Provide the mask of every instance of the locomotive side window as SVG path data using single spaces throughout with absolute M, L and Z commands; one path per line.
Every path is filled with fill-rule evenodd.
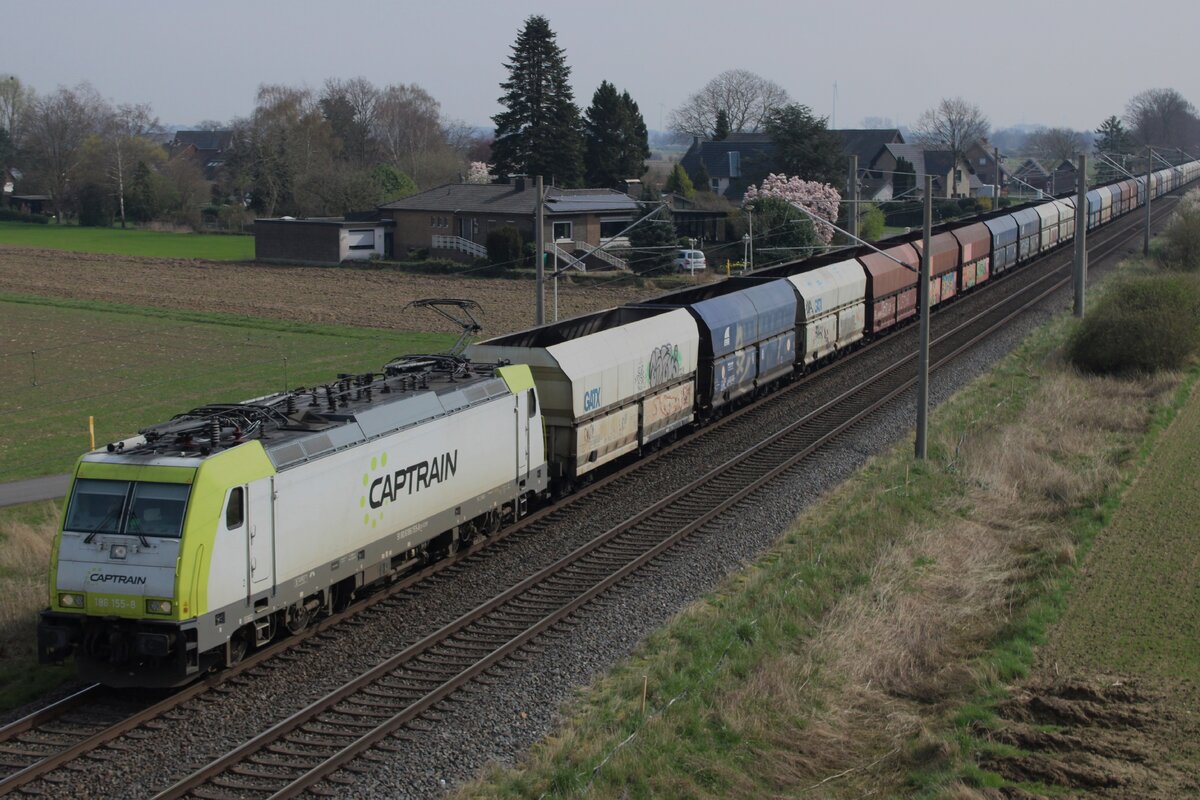
M 528 391 L 528 417 L 533 418 L 537 413 L 537 397 L 534 389 L 530 388 Z
M 230 491 L 225 517 L 225 526 L 227 530 L 231 530 L 241 527 L 244 521 L 245 516 L 244 501 L 244 487 L 237 487 Z

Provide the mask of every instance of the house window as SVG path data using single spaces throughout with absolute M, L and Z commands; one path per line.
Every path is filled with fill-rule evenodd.
M 624 218 L 622 219 L 616 219 L 602 220 L 600 224 L 600 235 L 601 239 L 605 239 L 614 237 L 622 232 L 632 221 L 632 219 Z
M 982 157 L 978 159 L 978 164 L 981 165 L 986 165 L 987 161 L 985 157 Z
M 375 229 L 352 229 L 347 231 L 347 243 L 350 250 L 375 250 Z
M 572 222 L 567 221 L 565 222 L 557 222 L 553 223 L 553 238 L 555 241 L 567 239 L 568 240 L 572 239 Z
M 714 193 L 720 193 L 720 180 L 717 178 L 711 178 L 711 188 Z
M 728 155 L 729 177 L 734 178 L 741 176 L 740 169 L 740 151 L 730 151 Z
M 962 170 L 956 168 L 954 178 L 956 184 L 962 182 Z

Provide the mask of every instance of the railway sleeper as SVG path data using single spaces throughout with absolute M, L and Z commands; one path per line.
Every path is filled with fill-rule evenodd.
M 331 727 L 331 723 L 323 723 L 316 721 L 307 723 L 300 728 L 305 734 L 318 737 L 326 736 L 326 737 L 358 739 L 360 735 L 356 732 Z
M 242 796 L 223 793 L 203 786 L 198 786 L 190 792 L 191 795 L 202 800 L 241 800 Z
M 344 713 L 366 718 L 385 719 L 394 717 L 397 712 L 408 706 L 407 705 L 394 709 L 382 709 L 377 706 L 373 707 L 363 707 L 358 711 L 348 711 L 340 710 L 336 713 Z
M 218 787 L 237 791 L 260 792 L 264 790 L 269 790 L 275 787 L 271 785 L 264 785 L 264 782 L 252 782 L 226 777 L 222 774 L 214 777 L 210 779 L 209 783 Z M 283 776 L 273 776 L 270 780 L 270 784 L 277 784 L 288 779 Z
M 269 755 L 265 755 L 261 753 L 256 753 L 247 757 L 246 762 L 263 766 L 281 769 L 295 769 L 306 770 L 311 767 L 311 763 L 307 761 L 292 759 L 284 759 Z
M 285 740 L 284 742 L 277 742 L 267 745 L 266 749 L 271 752 L 281 755 L 291 756 L 301 758 L 326 758 L 328 752 L 321 750 L 298 749 L 297 747 L 291 746 L 293 743 Z

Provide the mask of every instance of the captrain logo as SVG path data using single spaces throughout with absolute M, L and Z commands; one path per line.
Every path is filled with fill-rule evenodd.
M 399 496 L 412 495 L 447 480 L 457 473 L 458 451 L 454 450 L 372 478 L 372 473 L 387 466 L 388 458 L 387 452 L 371 459 L 370 471 L 363 474 L 364 493 L 360 497 L 360 508 L 364 508 L 364 524 L 375 528 L 383 517 L 383 505 L 396 501 Z

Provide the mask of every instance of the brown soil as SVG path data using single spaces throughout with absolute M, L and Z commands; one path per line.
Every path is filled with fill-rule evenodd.
M 1005 724 L 996 730 L 978 730 L 977 735 L 1020 750 L 1020 755 L 988 756 L 979 765 L 1015 782 L 1041 784 L 1100 798 L 1178 798 L 1200 796 L 1200 781 L 1193 768 L 1196 742 L 1200 740 L 1200 719 L 1193 713 L 1198 697 L 1195 687 L 1177 682 L 1152 685 L 1144 680 L 1097 675 L 1067 679 L 1034 678 L 1015 690 L 1001 709 Z M 1021 797 L 1040 796 L 1023 791 Z
M 331 323 L 391 329 L 449 331 L 451 326 L 429 310 L 403 310 L 410 300 L 432 297 L 469 298 L 481 303 L 485 337 L 527 328 L 534 324 L 534 285 L 531 280 L 475 279 L 415 275 L 386 269 L 271 266 L 258 264 L 162 259 L 0 246 L 0 292 L 113 302 L 176 309 L 260 316 L 312 323 Z M 631 301 L 662 292 L 652 287 L 577 285 L 563 281 L 559 287 L 559 319 Z M 552 285 L 546 284 L 546 315 L 553 319 Z

